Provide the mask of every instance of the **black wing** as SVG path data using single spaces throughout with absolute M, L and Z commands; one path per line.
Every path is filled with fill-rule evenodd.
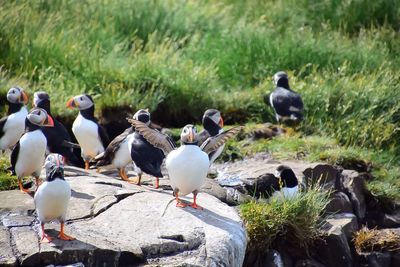
M 14 176 L 15 174 L 15 168 L 17 161 L 20 148 L 20 143 L 18 142 L 13 149 L 10 157 L 11 165 L 11 170 L 13 174 Z
M 104 148 L 105 148 L 109 145 L 110 141 L 107 133 L 104 127 L 99 124 L 98 125 L 98 133 L 100 140 L 102 143 Z
M 4 134 L 5 133 L 3 129 L 6 122 L 8 118 L 8 116 L 6 116 L 0 119 L 0 138 L 2 138 Z
M 230 138 L 234 136 L 239 132 L 241 131 L 243 127 L 242 126 L 238 126 L 230 129 L 217 135 L 213 137 L 208 138 L 200 147 L 204 152 L 208 154 L 216 150 L 221 146 Z
M 131 157 L 137 167 L 139 167 L 142 171 L 155 177 L 162 177 L 161 168 L 162 162 L 165 157 L 163 151 L 160 149 L 155 147 L 146 140 L 143 136 L 136 132 L 135 131 L 133 138 L 131 149 Z
M 127 120 L 131 123 L 137 132 L 141 135 L 151 144 L 155 147 L 161 149 L 166 155 L 170 152 L 175 149 L 175 144 L 172 139 L 168 136 L 154 129 L 152 129 L 144 123 L 140 121 L 128 118 Z
M 291 116 L 292 114 L 297 115 L 302 117 L 303 109 L 303 102 L 300 95 L 298 93 L 282 88 L 278 88 L 273 92 L 272 97 L 272 101 L 273 107 L 278 115 L 286 117 L 287 116 Z

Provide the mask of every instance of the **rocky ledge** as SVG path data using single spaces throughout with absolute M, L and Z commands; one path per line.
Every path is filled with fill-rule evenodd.
M 172 198 L 171 191 L 161 189 L 156 190 L 146 186 L 139 187 L 105 175 L 90 171 L 90 175 L 82 170 L 73 168 L 68 168 L 66 180 L 71 184 L 72 192 L 66 233 L 75 237 L 75 241 L 66 242 L 56 239 L 50 243 L 39 243 L 39 226 L 35 218 L 34 206 L 32 197 L 15 190 L 0 192 L 0 266 L 24 266 L 65 265 L 79 262 L 87 266 L 135 266 L 148 265 L 201 266 L 241 266 L 244 259 L 246 247 L 246 234 L 242 221 L 235 210 L 211 195 L 204 193 L 199 193 L 198 202 L 205 210 L 195 210 L 189 207 L 183 209 L 175 207 L 174 203 L 168 204 Z M 59 232 L 59 223 L 46 224 L 47 233 L 55 237 Z M 164 179 L 164 189 L 168 187 Z

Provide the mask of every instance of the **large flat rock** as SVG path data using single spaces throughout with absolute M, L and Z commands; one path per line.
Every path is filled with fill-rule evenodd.
M 77 239 L 69 242 L 54 239 L 51 243 L 45 244 L 39 242 L 39 226 L 34 211 L 33 198 L 16 190 L 0 192 L 0 215 L 2 227 L 0 231 L 0 264 L 27 266 L 39 266 L 52 264 L 63 265 L 81 262 L 86 266 L 115 266 L 160 265 L 179 266 L 183 265 L 198 266 L 241 266 L 246 251 L 246 233 L 242 222 L 235 210 L 211 195 L 204 193 L 198 194 L 198 202 L 205 210 L 196 210 L 190 207 L 176 208 L 171 191 L 158 190 L 145 186 L 140 187 L 122 181 L 118 178 L 106 176 L 92 171 L 87 172 L 76 168 L 68 168 L 66 180 L 70 183 L 72 191 L 66 232 Z M 51 236 L 56 237 L 59 232 L 59 223 L 46 224 L 47 233 Z M 168 184 L 165 178 L 162 183 Z M 187 200 L 192 201 L 191 196 Z

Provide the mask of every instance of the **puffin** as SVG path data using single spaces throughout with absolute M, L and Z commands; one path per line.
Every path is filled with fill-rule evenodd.
M 7 93 L 8 109 L 8 115 L 0 119 L 0 149 L 3 153 L 6 149 L 10 149 L 15 146 L 20 138 L 24 134 L 25 126 L 25 121 L 28 111 L 25 105 L 26 105 L 28 101 L 28 97 L 22 88 L 18 87 L 11 87 Z
M 282 71 L 278 71 L 274 76 L 274 82 L 276 86 L 275 90 L 269 95 L 269 103 L 273 108 L 275 112 L 276 119 L 278 122 L 300 122 L 303 118 L 303 102 L 301 96 L 290 88 L 289 83 L 288 75 Z
M 275 175 L 277 178 L 279 186 L 278 190 L 277 190 L 273 193 L 272 197 L 279 198 L 283 197 L 286 198 L 291 198 L 295 197 L 298 192 L 299 185 L 298 180 L 294 172 L 289 166 L 285 165 L 280 165 L 276 168 L 275 173 Z
M 25 122 L 26 131 L 20 139 L 12 151 L 11 156 L 11 169 L 13 174 L 17 176 L 19 187 L 22 192 L 28 193 L 28 190 L 23 187 L 21 180 L 23 177 L 31 175 L 36 179 L 36 191 L 39 186 L 39 178 L 45 157 L 47 142 L 46 138 L 42 131 L 42 127 L 54 127 L 54 122 L 44 109 L 38 108 L 34 108 L 27 116 Z
M 132 162 L 129 146 L 130 139 L 133 137 L 134 129 L 133 127 L 129 127 L 122 133 L 112 140 L 103 153 L 101 153 L 92 160 L 97 164 L 95 166 L 98 168 L 103 167 L 107 167 L 107 168 L 111 166 L 118 169 L 120 177 L 125 181 L 132 183 L 135 182 L 131 179 L 129 179 L 126 173 L 125 168 L 128 164 Z
M 34 99 L 33 103 L 34 107 L 43 108 L 51 118 L 52 117 L 54 123 L 54 127 L 47 127 L 43 128 L 43 132 L 46 137 L 47 141 L 47 147 L 50 153 L 57 153 L 62 155 L 67 163 L 76 166 L 80 166 L 81 162 L 78 158 L 73 152 L 73 148 L 79 148 L 78 145 L 71 142 L 71 138 L 67 130 L 63 124 L 52 116 L 51 113 L 50 97 L 45 91 L 34 92 Z
M 85 162 L 85 170 L 89 170 L 89 164 L 90 160 L 96 157 L 100 153 L 104 152 L 109 143 L 109 138 L 105 130 L 102 126 L 98 124 L 98 120 L 94 116 L 94 110 L 95 106 L 92 97 L 86 94 L 82 94 L 76 96 L 69 99 L 67 103 L 67 107 L 72 109 L 77 108 L 79 109 L 79 113 L 72 126 L 72 130 L 81 148 L 81 153 L 82 157 Z
M 140 185 L 141 181 L 142 171 L 152 176 L 156 177 L 155 186 L 156 190 L 159 186 L 159 178 L 163 176 L 161 172 L 161 166 L 165 157 L 163 151 L 159 148 L 150 143 L 136 128 L 133 124 L 134 132 L 129 140 L 128 145 L 130 153 L 131 158 L 135 165 L 138 172 L 138 180 L 137 184 Z M 149 111 L 144 109 L 141 109 L 134 114 L 133 121 L 138 121 L 142 123 L 154 131 L 159 132 L 157 130 L 150 128 L 151 122 L 151 117 Z M 132 120 L 128 118 L 128 122 Z
M 41 242 L 47 243 L 52 241 L 52 239 L 49 235 L 45 233 L 44 224 L 57 219 L 61 225 L 61 229 L 58 238 L 62 240 L 70 241 L 75 239 L 73 237 L 69 236 L 64 233 L 64 225 L 68 208 L 69 201 L 71 197 L 71 189 L 69 183 L 64 178 L 64 159 L 62 155 L 53 153 L 48 155 L 44 165 L 46 173 L 46 179 L 38 189 L 34 196 L 34 202 L 38 218 L 41 225 Z
M 213 137 L 223 132 L 224 130 L 223 131 L 224 122 L 220 112 L 216 109 L 209 109 L 204 112 L 204 114 L 202 118 L 202 124 L 204 129 L 199 133 L 199 144 L 203 143 L 206 139 L 212 136 Z M 210 165 L 220 156 L 225 146 L 225 144 L 221 145 L 217 150 L 210 153 L 209 156 Z
M 129 120 L 138 132 L 150 143 L 156 147 L 161 148 L 166 156 L 166 167 L 173 190 L 173 194 L 175 198 L 177 207 L 185 208 L 187 205 L 179 199 L 179 196 L 183 196 L 193 193 L 193 203 L 190 204 L 191 208 L 202 209 L 197 203 L 197 194 L 201 187 L 204 183 L 210 166 L 209 161 L 209 154 L 217 149 L 224 144 L 227 140 L 235 135 L 240 131 L 242 127 L 235 127 L 228 130 L 213 137 L 210 137 L 199 146 L 198 143 L 198 134 L 195 126 L 190 124 L 185 126 L 182 130 L 180 138 L 181 140 L 181 146 L 177 149 L 172 139 L 168 136 L 156 130 L 150 128 L 147 124 L 137 120 Z

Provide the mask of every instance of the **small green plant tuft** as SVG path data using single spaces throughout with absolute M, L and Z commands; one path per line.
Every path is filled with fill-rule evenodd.
M 6 156 L 2 155 L 1 157 L 0 155 L 0 191 L 7 190 L 17 189 L 18 185 L 16 177 L 11 176 L 7 169 L 9 166 L 9 160 Z
M 240 209 L 241 215 L 245 222 L 249 240 L 249 248 L 255 250 L 262 251 L 267 249 L 274 245 L 278 237 L 290 246 L 301 247 L 307 250 L 314 240 L 318 237 L 322 219 L 324 216 L 324 209 L 328 202 L 329 196 L 329 192 L 316 188 L 312 188 L 305 192 L 300 192 L 293 198 L 281 200 L 273 198 L 269 203 L 262 203 L 254 201 L 241 205 Z

